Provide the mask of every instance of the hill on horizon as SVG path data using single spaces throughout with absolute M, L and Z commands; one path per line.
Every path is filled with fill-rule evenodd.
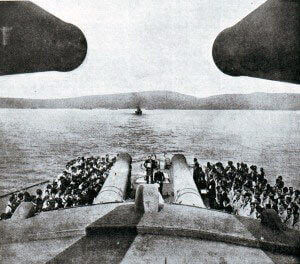
M 241 94 L 226 94 L 211 96 L 204 98 L 199 98 L 194 96 L 182 94 L 177 92 L 165 91 L 148 91 L 142 92 L 123 93 L 103 95 L 96 95 L 59 99 L 35 99 L 13 98 L 0 98 L 0 108 L 17 108 L 26 109 L 31 108 L 35 109 L 40 108 L 47 108 L 51 109 L 62 108 L 92 109 L 97 108 L 120 109 L 136 108 L 139 106 L 145 109 L 160 109 L 211 110 L 300 110 L 300 94 L 284 93 L 263 93 Z

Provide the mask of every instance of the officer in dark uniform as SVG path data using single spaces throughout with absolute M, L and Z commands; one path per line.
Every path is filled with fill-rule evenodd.
M 148 155 L 148 159 L 144 162 L 144 166 L 146 169 L 146 181 L 148 185 L 151 180 L 151 183 L 153 183 L 153 162 L 150 155 L 149 157 Z
M 194 168 L 193 173 L 193 178 L 198 190 L 199 190 L 200 184 L 200 167 L 198 162 L 197 161 L 196 159 Z
M 157 171 L 154 175 L 154 181 L 159 184 L 159 191 L 161 194 L 162 196 L 163 187 L 163 183 L 165 179 L 164 174 L 163 172 L 159 171 Z

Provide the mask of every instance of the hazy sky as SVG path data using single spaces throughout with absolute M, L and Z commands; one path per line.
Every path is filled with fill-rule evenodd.
M 0 97 L 49 98 L 72 97 L 86 95 L 123 92 L 155 90 L 170 90 L 201 97 L 225 93 L 282 92 L 299 92 L 299 85 L 245 77 L 234 77 L 228 76 L 219 71 L 212 60 L 212 46 L 217 34 L 227 27 L 233 25 L 265 1 L 261 0 L 245 1 L 241 0 L 115 0 L 40 0 L 34 2 L 43 8 L 64 21 L 77 25 L 84 33 L 88 42 L 88 53 L 83 65 L 71 72 L 64 73 L 58 72 L 50 72 L 14 75 L 0 77 Z

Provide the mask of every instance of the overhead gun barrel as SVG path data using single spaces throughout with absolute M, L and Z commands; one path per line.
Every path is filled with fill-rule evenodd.
M 82 31 L 77 27 L 71 24 L 66 23 L 38 6 L 29 1 L 0 1 L 0 11 L 1 15 L 0 24 L 0 75 L 37 72 L 46 71 L 71 71 L 81 65 L 85 58 L 87 53 L 87 41 Z
M 215 64 L 223 73 L 233 76 L 247 76 L 273 80 L 282 81 L 300 84 L 300 1 L 294 0 L 268 0 L 239 22 L 233 26 L 222 31 L 215 40 L 213 47 L 212 53 Z

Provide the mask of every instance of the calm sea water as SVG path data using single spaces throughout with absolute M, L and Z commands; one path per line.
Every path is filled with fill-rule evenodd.
M 171 152 L 182 152 L 191 160 L 195 155 L 202 161 L 243 161 L 264 167 L 270 181 L 273 182 L 276 176 L 282 175 L 288 186 L 300 187 L 299 173 L 300 169 L 300 112 L 280 111 L 200 111 L 156 110 L 146 111 L 144 116 L 136 116 L 132 114 L 133 110 L 78 110 L 14 109 L 0 109 L 0 194 L 6 193 L 13 190 L 54 177 L 61 171 L 69 160 L 78 156 L 96 156 L 107 153 L 113 154 L 122 151 L 129 152 L 136 161 L 151 152 L 160 153 L 164 151 Z

